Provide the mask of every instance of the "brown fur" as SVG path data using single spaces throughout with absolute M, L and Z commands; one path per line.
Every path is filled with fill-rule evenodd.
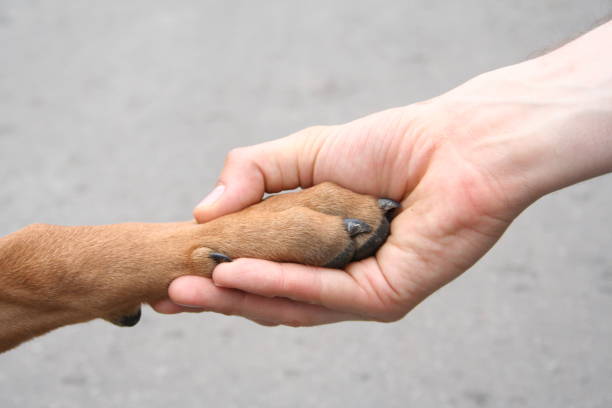
M 233 258 L 247 257 L 324 266 L 348 248 L 361 246 L 384 220 L 384 212 L 373 197 L 356 194 L 330 183 L 325 183 L 300 192 L 273 196 L 240 212 L 228 215 L 200 225 L 191 222 L 159 224 L 127 223 L 114 225 L 69 227 L 39 224 L 32 225 L 0 239 L 0 352 L 13 348 L 24 341 L 62 326 L 100 318 L 122 325 L 122 319 L 139 313 L 140 303 L 150 303 L 167 297 L 167 287 L 173 279 L 186 274 L 210 276 L 217 263 L 209 255 L 215 251 Z M 373 232 L 350 237 L 343 223 L 344 218 L 356 218 L 364 221 L 372 227 Z

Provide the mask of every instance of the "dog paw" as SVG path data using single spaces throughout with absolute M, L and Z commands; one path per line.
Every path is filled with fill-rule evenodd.
M 200 241 L 204 244 L 193 251 L 192 258 L 199 271 L 209 275 L 216 264 L 242 257 L 250 257 L 282 262 L 292 262 L 334 268 L 342 268 L 351 262 L 372 256 L 385 241 L 390 231 L 389 221 L 401 204 L 389 199 L 357 194 L 332 183 L 325 183 L 297 192 L 275 195 L 238 213 L 225 216 L 201 226 L 206 236 Z
M 371 196 L 358 194 L 332 183 L 327 182 L 299 192 L 278 196 L 278 200 L 289 200 L 293 199 L 310 208 L 326 214 L 344 217 L 347 228 L 353 244 L 353 251 L 351 257 L 347 260 L 345 255 L 341 255 L 324 266 L 337 268 L 341 268 L 350 262 L 361 260 L 374 255 L 387 238 L 390 232 L 390 222 L 400 205 L 397 201 L 386 198 L 376 198 Z

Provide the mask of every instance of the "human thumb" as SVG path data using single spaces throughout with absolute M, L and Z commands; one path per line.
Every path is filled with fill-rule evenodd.
M 318 126 L 305 129 L 290 136 L 261 144 L 233 149 L 228 154 L 222 171 L 217 184 L 209 193 L 195 208 L 193 214 L 197 222 L 202 223 L 233 212 L 238 211 L 261 200 L 265 192 L 272 193 L 299 187 L 308 187 L 318 182 L 313 176 L 316 158 L 330 127 Z

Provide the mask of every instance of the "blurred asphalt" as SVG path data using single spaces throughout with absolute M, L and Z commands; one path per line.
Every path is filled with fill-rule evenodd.
M 562 43 L 612 13 L 612 1 L 352 1 L 60 1 L 0 0 L 0 234 L 4 235 L 30 223 L 95 224 L 128 221 L 165 221 L 189 218 L 192 207 L 214 183 L 227 150 L 275 138 L 310 125 L 344 122 L 368 113 L 434 96 L 481 72 L 512 63 Z M 308 329 L 264 328 L 235 317 L 208 315 L 161 316 L 148 309 L 135 329 L 118 329 L 103 321 L 61 329 L 0 357 L 0 407 L 361 407 L 612 407 L 612 176 L 607 176 L 561 191 L 537 202 L 520 217 L 490 254 L 461 278 L 439 291 L 402 321 L 393 324 L 347 323 Z

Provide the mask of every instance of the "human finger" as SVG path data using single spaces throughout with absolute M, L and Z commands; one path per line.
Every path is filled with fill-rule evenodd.
M 326 307 L 294 301 L 290 299 L 277 297 L 266 297 L 233 289 L 219 287 L 215 285 L 208 279 L 195 276 L 183 276 L 172 282 L 169 289 L 170 298 L 174 303 L 199 307 L 205 310 L 230 315 L 238 315 L 261 324 L 267 325 L 312 326 L 348 320 L 364 320 L 360 315 L 331 310 Z
M 217 266 L 213 273 L 213 281 L 216 285 L 235 289 L 265 297 L 281 297 L 324 307 L 329 309 L 382 321 L 395 320 L 397 305 L 392 297 L 386 294 L 384 277 L 380 274 L 376 260 L 372 258 L 349 265 L 348 271 L 286 263 L 279 263 L 256 259 L 241 258 L 235 261 Z
M 315 183 L 313 176 L 316 158 L 328 128 L 321 126 L 306 129 L 284 138 L 252 146 L 234 149 L 228 154 L 217 185 L 195 208 L 193 214 L 198 223 L 205 222 L 226 214 L 240 210 L 261 200 L 264 192 L 275 192 L 300 187 L 307 187 Z

